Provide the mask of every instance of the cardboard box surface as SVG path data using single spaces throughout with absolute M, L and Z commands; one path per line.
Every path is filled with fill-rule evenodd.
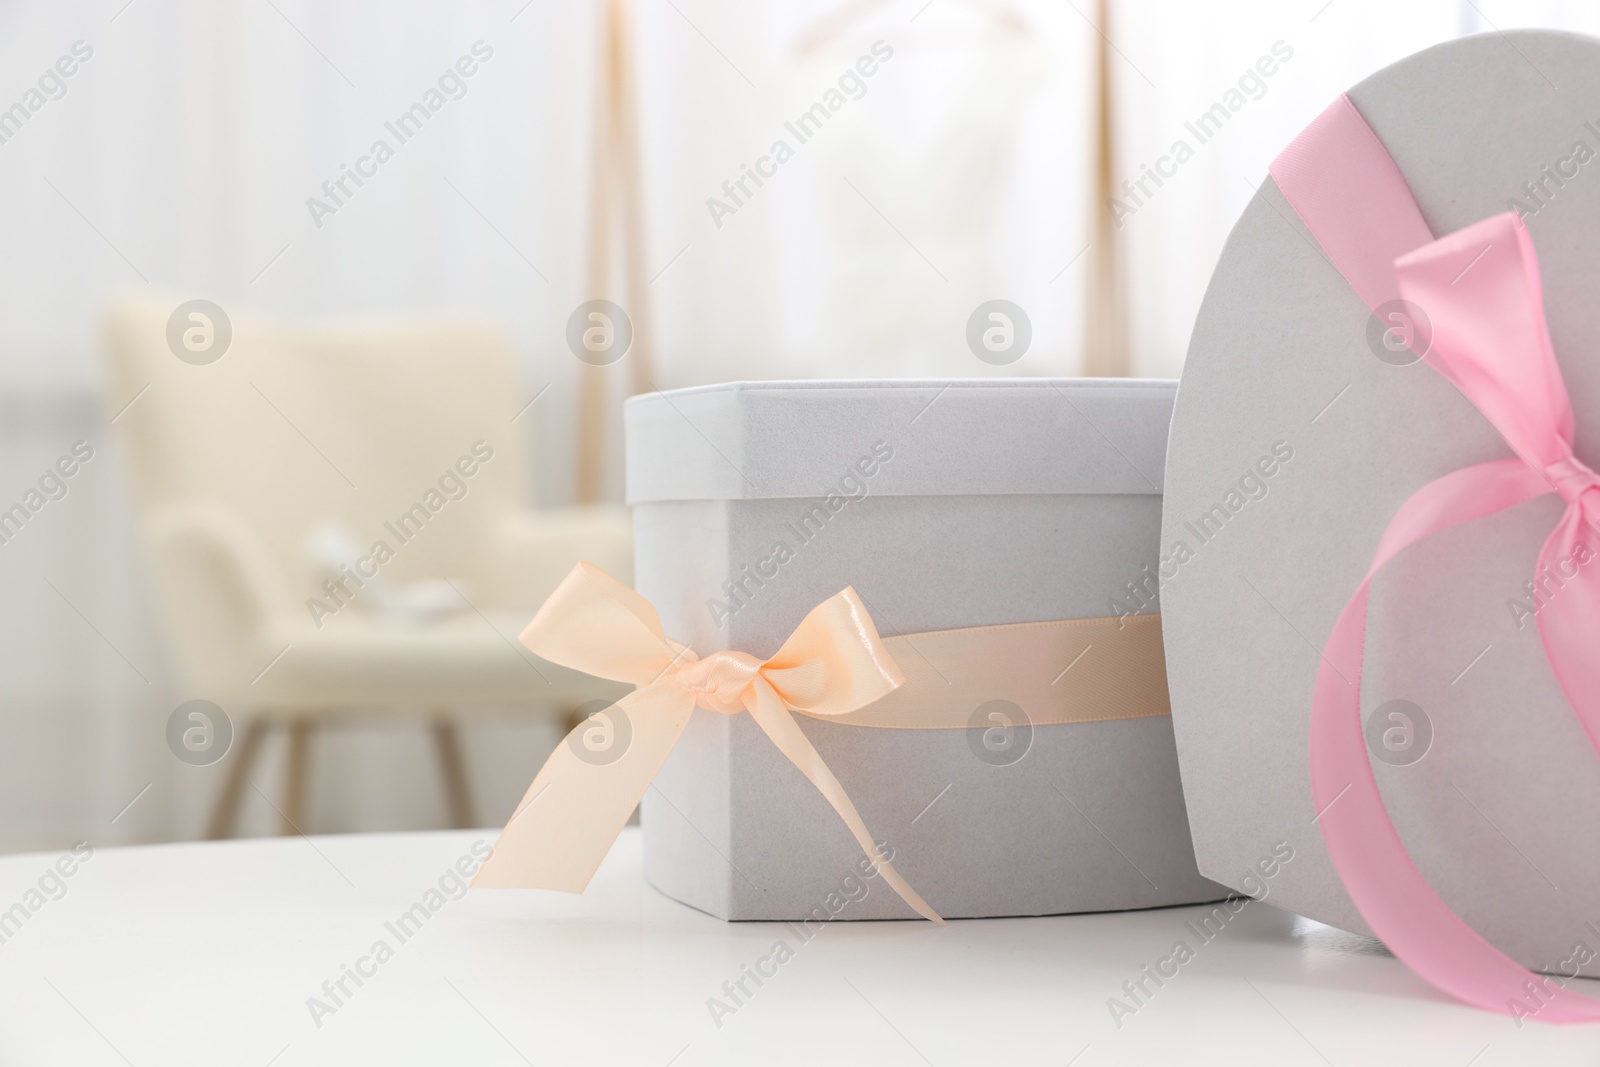
M 667 633 L 705 654 L 725 647 L 770 656 L 813 606 L 850 584 L 857 590 L 884 636 L 990 624 L 1106 616 L 1113 596 L 1156 557 L 1162 459 L 1173 383 L 979 379 L 970 381 L 820 382 L 743 384 L 650 395 L 630 401 L 627 411 L 629 500 L 635 507 L 638 588 L 659 610 Z M 1144 907 L 1216 898 L 1221 892 L 1194 869 L 1170 726 L 1166 717 L 1036 727 L 1024 758 L 1000 767 L 976 756 L 968 730 L 888 730 L 846 726 L 796 717 L 900 870 L 936 910 L 949 917 L 1040 914 Z M 747 717 L 699 711 L 646 798 L 643 813 L 647 878 L 669 895 L 725 919 L 804 919 L 845 887 L 862 855 L 836 814 Z M 722 584 L 771 552 L 779 540 L 793 551 L 778 573 L 732 610 Z M 900 918 L 914 914 L 888 887 L 868 879 L 866 896 L 848 903 L 839 918 Z M 864 494 L 815 529 L 804 517 L 848 472 L 866 470 Z

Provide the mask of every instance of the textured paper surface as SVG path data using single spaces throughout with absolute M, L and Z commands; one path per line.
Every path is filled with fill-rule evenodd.
M 808 609 L 846 584 L 856 587 L 885 637 L 961 627 L 1109 615 L 1111 598 L 1156 560 L 1162 458 L 1173 384 L 987 379 L 969 382 L 774 383 L 685 391 L 636 399 L 628 407 L 629 494 L 635 509 L 638 589 L 656 605 L 667 631 L 703 653 L 728 647 L 768 656 Z M 1221 890 L 1195 872 L 1168 717 L 1037 727 L 1026 757 L 1001 767 L 980 759 L 966 730 L 908 731 L 856 728 L 808 720 L 801 724 L 912 885 L 947 917 L 1040 914 L 1153 906 L 1216 898 Z M 665 893 L 717 916 L 736 919 L 800 919 L 814 913 L 853 873 L 860 854 L 832 811 L 745 717 L 700 712 L 646 797 L 643 816 L 647 878 Z M 868 478 L 867 497 L 847 503 L 804 545 L 785 530 L 881 440 L 895 455 Z M 707 603 L 730 574 L 765 556 L 780 537 L 794 544 L 794 557 L 720 625 Z M 869 879 L 867 896 L 844 907 L 839 918 L 898 918 L 912 914 L 894 894 Z
M 1263 499 L 1250 502 L 1162 588 L 1171 696 L 1186 793 L 1202 872 L 1237 888 L 1240 865 L 1277 839 L 1293 842 L 1297 856 L 1275 882 L 1273 901 L 1318 920 L 1365 932 L 1332 869 L 1312 818 L 1306 729 L 1320 647 L 1398 505 L 1429 480 L 1466 465 L 1511 454 L 1471 406 L 1428 366 L 1380 361 L 1367 341 L 1369 310 L 1325 260 L 1269 178 L 1247 208 L 1226 246 L 1197 322 L 1175 411 L 1167 472 L 1163 552 L 1278 440 L 1294 448 Z M 1600 814 L 1600 765 L 1549 672 L 1532 619 L 1520 629 L 1508 605 L 1531 577 L 1539 547 L 1561 511 L 1552 496 L 1440 535 L 1397 560 L 1374 584 L 1361 698 L 1367 717 L 1396 699 L 1412 702 L 1431 723 L 1432 743 L 1415 763 L 1373 762 L 1380 788 L 1406 847 L 1446 902 L 1496 945 L 1529 967 L 1552 968 L 1581 941 L 1600 952 L 1600 857 L 1584 836 Z M 1542 267 L 1550 329 L 1577 415 L 1577 455 L 1594 464 L 1600 435 L 1600 300 L 1600 162 L 1575 162 L 1576 141 L 1600 154 L 1600 42 L 1565 34 L 1518 32 L 1465 39 L 1411 57 L 1351 89 L 1349 96 L 1401 168 L 1434 234 L 1442 235 L 1522 202 Z M 1570 171 L 1558 184 L 1545 178 L 1545 166 Z M 1546 183 L 1539 201 L 1523 188 L 1530 180 Z

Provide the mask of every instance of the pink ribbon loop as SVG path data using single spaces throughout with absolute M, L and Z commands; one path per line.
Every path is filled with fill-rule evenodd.
M 1432 346 L 1424 358 L 1476 406 L 1526 462 L 1541 471 L 1553 464 L 1572 460 L 1573 413 L 1546 326 L 1537 259 L 1527 231 L 1514 213 L 1508 212 L 1485 219 L 1397 258 L 1394 267 L 1401 296 L 1421 308 L 1432 321 Z
M 1528 233 L 1514 213 L 1495 216 L 1434 241 L 1398 169 L 1349 100 L 1341 97 L 1273 163 L 1272 177 L 1340 271 L 1374 311 L 1394 294 L 1420 308 L 1433 325 L 1426 361 L 1460 389 L 1504 437 L 1519 458 L 1466 467 L 1425 485 L 1401 506 L 1379 542 L 1370 569 L 1339 617 L 1326 643 L 1312 703 L 1310 758 L 1314 801 L 1331 858 L 1352 901 L 1378 936 L 1411 969 L 1443 991 L 1480 1008 L 1553 1022 L 1600 1022 L 1600 1004 L 1524 969 L 1467 926 L 1429 886 L 1394 831 L 1377 788 L 1361 728 L 1360 687 L 1370 580 L 1394 555 L 1428 536 L 1553 491 L 1569 505 L 1541 550 L 1535 581 L 1547 568 L 1595 554 L 1600 478 L 1573 455 L 1574 417 L 1546 324 L 1537 259 Z M 1562 595 L 1546 602 L 1537 619 L 1548 661 L 1589 737 L 1600 749 L 1600 659 L 1591 649 L 1600 628 L 1600 583 L 1592 573 L 1556 571 L 1564 580 Z

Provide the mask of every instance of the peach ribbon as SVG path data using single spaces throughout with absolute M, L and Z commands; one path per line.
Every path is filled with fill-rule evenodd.
M 974 709 L 989 700 L 1014 700 L 1029 726 L 1169 715 L 1158 615 L 989 626 L 882 639 L 860 597 L 849 587 L 813 608 L 775 655 L 764 661 L 738 651 L 717 651 L 705 657 L 664 636 L 657 613 L 645 598 L 590 563 L 580 563 L 550 596 L 520 637 L 524 645 L 545 659 L 592 675 L 634 684 L 639 688 L 618 701 L 632 735 L 614 761 L 593 763 L 581 757 L 571 738 L 594 726 L 581 723 L 544 764 L 472 883 L 473 887 L 535 887 L 581 893 L 676 744 L 696 706 L 727 715 L 748 712 L 776 746 L 826 798 L 886 880 L 919 915 L 944 922 L 882 855 L 846 792 L 797 724 L 792 712 L 854 725 L 890 728 L 968 728 Z
M 1094 722 L 1170 715 L 1160 616 L 1151 614 L 1010 624 L 943 630 L 883 638 L 884 645 L 905 674 L 905 684 L 870 705 L 836 719 L 849 725 L 905 729 L 962 729 L 971 727 L 974 709 L 997 699 L 1014 703 L 1030 726 Z

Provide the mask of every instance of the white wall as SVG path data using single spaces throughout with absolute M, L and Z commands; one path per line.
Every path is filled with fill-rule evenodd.
M 594 4 L 552 0 L 450 3 L 283 0 L 108 0 L 70 5 L 31 0 L 0 6 L 0 109 L 17 101 L 80 39 L 94 54 L 0 151 L 0 201 L 7 206 L 0 270 L 0 500 L 8 504 L 78 438 L 93 442 L 98 458 L 0 557 L 0 848 L 53 847 L 80 835 L 107 842 L 193 836 L 221 770 L 184 767 L 166 752 L 160 729 L 176 699 L 150 618 L 111 416 L 128 397 L 101 397 L 100 311 L 112 292 L 149 286 L 292 316 L 398 313 L 421 308 L 466 307 L 497 318 L 522 352 L 528 395 L 551 385 L 528 424 L 542 502 L 569 499 L 577 363 L 563 346 L 564 322 L 584 291 Z M 1027 34 L 997 31 L 985 5 L 958 0 L 891 2 L 812 55 L 796 44 L 833 3 L 637 0 L 650 304 L 659 325 L 657 383 L 665 387 L 736 378 L 995 374 L 965 347 L 965 319 L 980 301 L 1001 296 L 1023 305 L 1034 323 L 1033 349 L 1007 373 L 1070 374 L 1078 367 L 1089 161 L 1090 4 L 1013 0 Z M 1600 30 L 1600 14 L 1576 3 L 1457 2 L 1117 0 L 1114 23 L 1121 175 L 1133 177 L 1280 39 L 1294 51 L 1255 99 L 1126 222 L 1135 369 L 1144 374 L 1178 374 L 1192 318 L 1225 234 L 1276 150 L 1346 85 L 1415 49 L 1486 25 L 1545 24 Z M 428 751 L 418 730 L 337 736 L 318 749 L 310 828 L 328 830 L 438 825 L 443 818 Z M 494 50 L 466 88 L 319 229 L 305 203 L 479 39 Z M 895 51 L 852 101 L 719 228 L 705 204 L 809 107 L 878 39 Z M 476 728 L 468 742 L 486 822 L 507 812 L 553 737 L 538 725 L 503 723 Z M 251 827 L 270 829 L 270 810 L 252 796 Z M 148 784 L 151 790 L 113 826 L 108 820 Z

